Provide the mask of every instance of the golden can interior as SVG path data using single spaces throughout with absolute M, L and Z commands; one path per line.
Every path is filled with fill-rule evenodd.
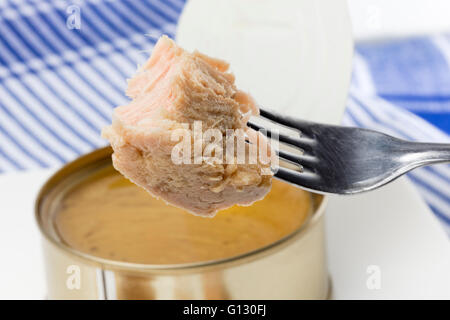
M 106 259 L 143 264 L 180 264 L 224 259 L 246 253 L 261 248 L 279 240 L 297 230 L 310 217 L 313 207 L 311 194 L 282 182 L 275 180 L 271 191 L 266 198 L 247 207 L 236 206 L 220 212 L 213 218 L 206 218 L 195 216 L 154 198 L 145 191 L 131 183 L 109 165 L 93 172 L 66 187 L 50 208 L 53 226 L 56 235 L 62 242 L 78 251 Z

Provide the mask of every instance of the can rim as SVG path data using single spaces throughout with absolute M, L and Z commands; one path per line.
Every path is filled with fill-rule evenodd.
M 93 156 L 110 155 L 112 152 L 111 148 L 108 146 L 97 149 L 74 160 L 68 163 L 51 175 L 40 189 L 35 202 L 35 220 L 41 233 L 47 241 L 64 252 L 71 254 L 89 263 L 99 264 L 110 269 L 126 270 L 136 272 L 165 272 L 201 270 L 207 268 L 214 268 L 241 264 L 261 258 L 278 249 L 280 250 L 295 240 L 301 238 L 306 232 L 309 229 L 319 221 L 323 215 L 328 202 L 328 195 L 322 195 L 322 199 L 317 207 L 307 220 L 297 229 L 291 233 L 263 247 L 230 257 L 212 260 L 179 264 L 146 264 L 120 261 L 103 258 L 79 251 L 67 245 L 51 236 L 43 225 L 41 217 L 41 203 L 46 194 L 53 189 L 53 184 L 63 180 L 67 175 L 63 176 L 63 172 L 71 167 L 78 168 L 78 164 L 89 163 L 93 162 L 85 160 Z

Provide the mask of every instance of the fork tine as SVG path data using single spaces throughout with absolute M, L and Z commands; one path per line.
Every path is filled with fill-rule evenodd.
M 315 183 L 321 178 L 317 174 L 310 172 L 300 172 L 290 169 L 279 167 L 274 175 L 276 178 L 292 184 L 296 185 L 304 189 L 314 190 Z
M 284 160 L 289 162 L 302 168 L 302 169 L 314 172 L 314 167 L 317 162 L 315 158 L 307 155 L 302 155 L 296 154 L 282 150 L 275 150 L 279 157 Z
M 259 110 L 260 112 L 260 116 L 269 120 L 276 123 L 292 128 L 296 129 L 301 131 L 302 134 L 308 135 L 312 133 L 311 128 L 310 129 L 311 124 L 309 122 L 297 119 L 294 119 L 288 116 L 285 116 L 280 114 L 273 111 L 269 111 L 265 109 L 260 108 Z
M 265 109 L 260 108 L 259 110 L 260 112 L 260 116 L 267 119 L 280 124 L 290 127 L 296 128 L 295 121 L 291 118 L 282 115 L 273 111 L 269 111 Z
M 306 138 L 300 138 L 300 135 L 298 138 L 294 138 L 283 134 L 277 133 L 274 134 L 270 129 L 265 128 L 261 126 L 248 121 L 247 124 L 249 127 L 257 131 L 259 131 L 268 137 L 268 138 L 277 137 L 279 141 L 298 148 L 304 151 L 312 151 L 313 143 L 314 145 L 314 140 Z

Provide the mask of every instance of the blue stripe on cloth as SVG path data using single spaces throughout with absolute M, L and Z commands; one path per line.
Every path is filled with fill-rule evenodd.
M 426 38 L 417 38 L 413 39 L 399 40 L 380 43 L 359 44 L 356 49 L 364 58 L 368 63 L 375 86 L 379 95 L 402 94 L 404 95 L 413 94 L 417 96 L 423 96 L 450 95 L 450 77 L 447 62 L 444 56 L 436 47 L 430 39 Z
M 167 34 L 173 37 L 176 24 L 184 4 L 183 0 L 146 0 L 142 1 L 124 0 L 94 0 L 79 2 L 81 17 L 81 29 L 69 29 L 66 25 L 68 3 L 57 1 L 24 0 L 20 1 L 4 1 L 0 3 L 0 107 L 0 172 L 57 166 L 106 143 L 99 136 L 101 128 L 111 120 L 112 109 L 128 100 L 124 94 L 126 84 L 125 79 L 134 73 L 137 65 L 143 63 L 160 35 Z M 344 124 L 375 129 L 407 140 L 450 143 L 450 34 L 437 36 L 358 44 L 355 53 L 353 79 Z M 450 230 L 450 166 L 440 165 L 412 171 L 409 176 L 441 222 Z
M 67 87 L 72 89 L 76 93 L 77 91 L 71 83 L 78 80 L 85 83 L 86 86 L 93 91 L 104 101 L 103 104 L 110 105 L 112 109 L 113 102 L 104 94 L 98 90 L 98 86 L 91 86 L 92 83 L 85 79 L 78 69 L 76 63 L 71 62 L 62 66 L 66 66 L 73 67 L 69 70 L 73 73 L 75 77 L 67 79 L 67 77 L 61 76 L 59 72 L 54 72 L 59 81 L 64 82 Z M 4 30 L 9 31 L 17 36 L 15 41 L 11 46 L 6 42 L 5 44 L 13 56 L 18 57 L 25 60 L 29 55 L 38 53 L 40 51 L 37 46 L 33 45 L 24 38 L 16 31 L 5 26 Z M 89 102 L 85 97 L 85 95 L 78 94 L 79 98 L 92 106 L 92 110 L 106 121 L 109 121 L 110 117 L 106 112 L 101 109 L 96 107 L 97 102 Z M 49 63 L 43 62 L 48 65 L 48 70 L 57 71 L 57 68 L 50 65 Z M 106 75 L 101 78 L 106 79 Z
M 0 167 L 2 171 L 19 170 L 59 165 L 106 142 L 99 138 L 100 129 L 110 121 L 112 108 L 128 101 L 123 93 L 126 85 L 125 78 L 134 74 L 137 64 L 145 61 L 147 54 L 142 52 L 151 50 L 160 34 L 172 31 L 184 2 L 174 1 L 163 3 L 153 0 L 139 2 L 125 1 L 114 3 L 107 1 L 90 1 L 81 3 L 82 19 L 82 29 L 69 30 L 66 26 L 68 4 L 63 4 L 59 1 L 42 2 L 35 1 L 5 2 L 0 7 L 0 48 L 2 52 L 0 59 L 0 90 L 3 94 L 1 146 L 3 151 L 0 155 Z
M 33 118 L 39 122 L 41 126 L 45 128 L 55 139 L 60 141 L 64 145 L 72 148 L 73 141 L 70 139 L 66 140 L 61 137 L 65 136 L 55 132 L 52 128 L 47 125 L 48 119 L 46 122 L 40 115 L 42 114 L 42 110 L 39 110 L 36 105 L 31 106 L 30 103 L 24 102 L 23 98 L 20 98 L 18 94 L 16 94 L 14 90 L 8 90 L 9 86 L 8 83 L 11 81 L 4 81 L 5 88 L 10 95 L 12 96 L 12 100 L 16 101 L 19 106 L 27 111 Z M 93 144 L 88 140 L 81 135 L 81 133 L 70 125 L 70 121 L 63 118 L 48 105 L 43 98 L 39 96 L 36 91 L 31 88 L 25 81 L 21 81 L 19 85 L 23 86 L 25 91 L 35 100 L 42 104 L 42 106 L 50 112 L 55 118 L 59 120 L 64 127 L 72 132 L 76 136 L 90 145 L 93 146 Z M 47 86 L 48 89 L 52 90 L 51 86 Z M 79 151 L 74 149 L 75 153 L 79 153 Z M 20 87 L 16 85 L 16 90 Z M 3 99 L 6 99 L 5 95 L 3 95 Z M 11 106 L 13 112 L 13 106 Z M 0 47 L 1 49 L 1 42 Z M 0 59 L 1 62 L 1 56 Z
M 36 153 L 34 152 L 21 141 L 20 141 L 10 132 L 6 130 L 6 126 L 1 125 L 0 128 L 0 132 L 18 149 L 29 158 L 34 161 L 40 166 L 45 168 L 49 167 L 49 163 L 41 158 L 42 154 Z M 21 128 L 28 134 L 29 134 L 30 138 L 34 138 L 34 136 L 29 129 L 24 126 L 18 121 L 14 119 Z M 44 148 L 44 150 L 48 151 L 49 147 L 45 145 L 38 139 L 32 139 Z M 19 162 L 19 160 L 13 160 L 14 165 L 17 165 Z M 5 158 L 7 160 L 12 160 L 13 156 Z M 61 160 L 61 156 L 57 156 L 58 159 Z M 12 151 L 10 148 L 6 151 Z
M 375 94 L 399 107 L 409 110 L 427 120 L 445 132 L 450 133 L 450 36 L 433 36 L 417 38 L 361 44 L 357 45 L 356 51 L 367 65 Z
M 140 50 L 134 43 L 130 42 L 128 47 L 124 50 L 116 45 L 108 38 L 101 28 L 96 28 L 89 18 L 89 14 L 83 14 L 83 27 L 84 33 L 74 32 L 72 33 L 69 29 L 64 26 L 64 15 L 58 10 L 49 15 L 51 19 L 52 29 L 64 30 L 65 38 L 72 41 L 76 41 L 81 44 L 79 50 L 83 50 L 86 46 L 100 48 L 93 51 L 103 57 L 103 61 L 108 64 L 114 65 L 118 72 L 126 77 L 132 76 L 132 68 L 135 68 L 135 61 L 129 57 L 131 49 Z M 108 48 L 109 53 L 116 51 L 121 53 L 121 58 L 126 62 L 126 66 L 122 63 L 117 64 L 114 60 L 109 61 L 108 55 L 103 53 L 105 46 L 110 48 Z M 78 47 L 72 44 L 70 45 L 74 48 Z M 59 26 L 55 24 L 59 22 Z
M 22 170 L 26 168 L 23 166 L 10 156 L 9 154 L 10 153 L 5 150 L 4 151 L 1 144 L 0 146 L 0 163 L 3 164 L 4 168 L 2 167 L 0 167 L 0 168 L 3 172 L 4 169 L 5 171 L 9 168 L 6 166 L 10 165 L 14 168 L 18 170 Z M 0 131 L 2 131 L 2 129 L 0 126 Z
M 431 123 L 432 123 L 437 127 L 448 132 L 449 132 L 448 128 L 450 128 L 450 116 L 446 116 L 438 113 L 421 111 L 416 111 L 415 114 L 426 120 Z

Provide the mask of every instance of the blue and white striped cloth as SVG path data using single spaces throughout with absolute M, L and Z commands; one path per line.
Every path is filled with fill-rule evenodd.
M 111 0 L 66 1 L 56 0 L 0 0 L 0 172 L 60 166 L 64 163 L 105 143 L 99 136 L 100 129 L 110 121 L 112 108 L 127 101 L 124 95 L 125 81 L 146 58 L 160 34 L 174 35 L 178 17 L 184 5 L 184 0 Z M 447 35 L 427 38 L 399 40 L 394 42 L 357 45 L 354 63 L 354 73 L 347 110 L 344 120 L 345 124 L 371 128 L 410 140 L 450 143 L 450 39 Z M 409 176 L 446 229 L 450 232 L 450 166 L 436 166 L 413 171 Z M 81 13 L 81 28 L 77 29 L 77 21 L 67 18 L 77 14 L 78 8 Z

